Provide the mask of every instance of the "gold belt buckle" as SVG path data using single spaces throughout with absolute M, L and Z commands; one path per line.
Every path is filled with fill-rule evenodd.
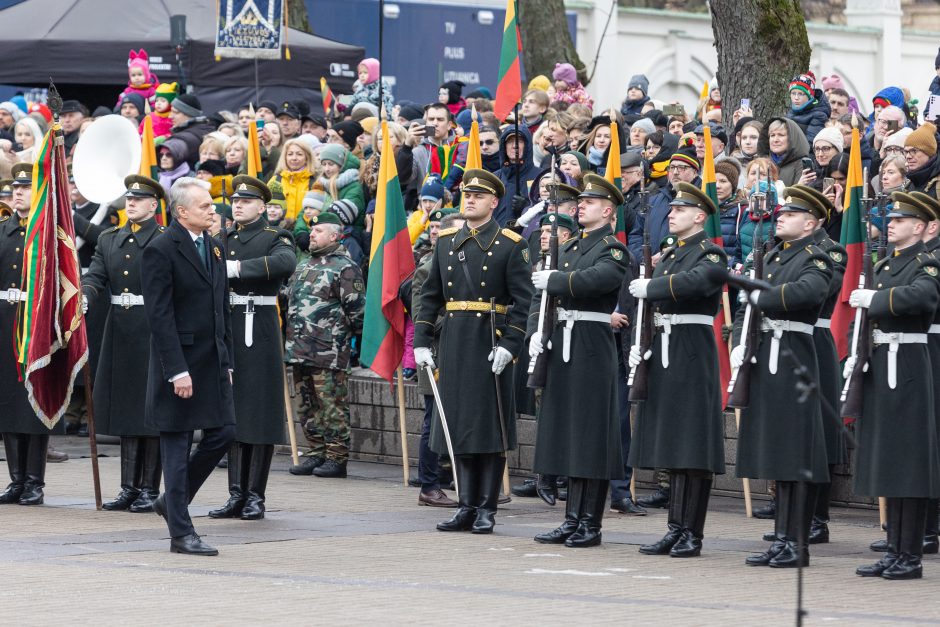
M 461 301 L 460 304 L 460 308 L 462 311 L 466 311 L 468 309 L 469 305 L 467 301 Z

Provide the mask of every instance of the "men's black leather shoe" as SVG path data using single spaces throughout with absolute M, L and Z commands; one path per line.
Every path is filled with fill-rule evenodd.
M 683 558 L 700 556 L 702 547 L 702 540 L 694 535 L 691 530 L 685 528 L 682 532 L 678 542 L 672 548 L 668 554 L 672 557 Z
M 466 507 L 460 506 L 452 518 L 447 521 L 440 523 L 435 527 L 439 530 L 447 532 L 458 531 L 468 531 L 472 529 L 475 517 L 475 509 L 470 507 Z
M 215 548 L 203 542 L 198 534 L 190 534 L 182 537 L 172 539 L 170 548 L 171 552 L 191 555 L 214 556 L 218 555 L 219 551 Z
M 896 561 L 882 572 L 881 576 L 886 579 L 895 580 L 921 579 L 923 575 L 922 565 L 920 557 L 911 555 L 903 552 Z
M 254 496 L 249 496 L 246 500 L 244 506 L 241 511 L 240 516 L 240 520 L 260 520 L 264 518 L 266 509 L 265 508 L 264 502 L 261 498 Z
M 638 548 L 639 552 L 646 555 L 667 555 L 679 540 L 681 535 L 681 529 L 677 527 L 669 529 L 661 540 L 653 544 L 643 545 Z
M 147 489 L 141 490 L 135 501 L 129 506 L 129 511 L 133 513 L 148 513 L 153 511 L 153 503 L 158 494 L 154 491 Z
M 319 466 L 313 470 L 313 475 L 322 478 L 347 478 L 347 462 L 337 462 L 336 460 L 328 459 Z
M 137 490 L 123 489 L 114 500 L 107 502 L 102 505 L 102 509 L 109 511 L 124 511 L 128 510 L 138 497 L 139 493 Z
M 830 539 L 828 524 L 814 518 L 811 525 L 809 536 L 807 540 L 808 544 L 820 544 L 829 543 Z
M 495 526 L 495 520 L 496 510 L 481 508 L 476 509 L 476 517 L 471 528 L 471 533 L 476 534 L 488 534 L 492 533 Z
M 536 535 L 534 538 L 535 541 L 543 544 L 564 544 L 567 539 L 578 529 L 578 521 L 565 521 L 562 525 L 551 531 L 541 534 Z
M 37 505 L 43 504 L 44 500 L 43 486 L 38 485 L 27 482 L 23 491 L 18 501 L 18 504 L 26 506 Z
M 646 508 L 668 508 L 670 499 L 670 491 L 659 488 L 653 493 L 644 497 L 638 498 L 635 502 L 640 506 Z
M 923 543 L 923 554 L 937 554 L 940 549 L 940 543 L 938 543 L 938 535 L 925 535 Z
M 153 502 L 153 512 L 160 516 L 165 520 L 167 519 L 167 513 L 165 501 L 165 494 L 160 494 Z
M 769 566 L 775 568 L 796 568 L 799 564 L 801 551 L 799 551 L 795 542 L 787 540 L 784 544 L 783 548 L 768 562 Z M 809 554 L 808 549 L 804 548 L 802 552 L 803 564 L 804 567 L 809 566 Z
M 10 483 L 2 494 L 0 492 L 0 504 L 13 504 L 18 503 L 19 499 L 23 492 L 24 488 L 24 483 Z
M 533 498 L 537 496 L 536 481 L 535 479 L 525 479 L 522 484 L 515 485 L 511 489 L 511 495 L 527 498 Z
M 293 475 L 309 475 L 313 474 L 313 471 L 325 462 L 325 458 L 316 456 L 306 456 L 301 458 L 300 464 L 290 466 L 289 473 Z
M 600 545 L 602 541 L 602 534 L 600 528 L 596 527 L 589 527 L 582 524 L 564 543 L 566 547 L 573 548 L 586 548 Z
M 226 518 L 233 518 L 241 516 L 245 502 L 245 498 L 230 497 L 226 503 L 219 509 L 212 510 L 208 513 L 208 517 L 217 519 Z
M 856 570 L 856 575 L 863 577 L 880 577 L 884 571 L 892 565 L 898 559 L 898 555 L 893 553 L 886 553 L 879 561 L 873 564 L 858 567 Z
M 611 502 L 610 511 L 618 513 L 639 516 L 643 516 L 647 515 L 647 511 L 633 502 L 633 500 L 629 497 L 625 498 L 612 503 Z
M 870 550 L 874 552 L 886 552 L 888 547 L 886 538 L 872 542 L 870 545 Z
M 752 511 L 752 517 L 760 519 L 774 519 L 776 515 L 776 501 L 770 501 L 770 504 Z
M 745 563 L 750 566 L 767 566 L 774 557 L 783 550 L 785 543 L 781 540 L 775 538 L 774 542 L 764 553 L 758 554 L 754 554 L 746 558 Z

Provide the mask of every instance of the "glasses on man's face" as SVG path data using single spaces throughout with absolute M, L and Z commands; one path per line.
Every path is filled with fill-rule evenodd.
M 672 164 L 667 167 L 670 172 L 683 172 L 687 171 L 692 170 L 692 167 L 687 165 L 681 164 Z
M 823 145 L 818 146 L 814 146 L 813 149 L 814 153 L 826 154 L 836 149 L 831 146 Z
M 921 152 L 919 149 L 915 148 L 906 148 L 902 151 L 906 158 L 907 157 L 911 157 L 915 156 L 920 152 Z
M 885 154 L 900 154 L 904 153 L 904 149 L 899 146 L 890 146 L 884 148 Z

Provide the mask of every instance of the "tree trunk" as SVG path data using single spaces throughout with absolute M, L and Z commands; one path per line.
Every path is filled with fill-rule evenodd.
M 563 0 L 517 0 L 517 15 L 522 41 L 522 57 L 526 78 L 530 80 L 538 75 L 545 75 L 550 79 L 556 63 L 569 62 L 577 69 L 579 79 L 584 84 L 588 83 L 585 67 L 578 55 L 568 29 Z
M 749 98 L 754 117 L 762 121 L 783 114 L 788 107 L 788 85 L 792 78 L 807 71 L 811 52 L 802 12 L 798 0 L 711 0 L 712 23 L 718 59 L 717 77 L 721 92 L 723 125 L 729 130 L 733 128 L 732 114 L 739 107 L 741 98 Z
M 289 0 L 287 3 L 287 22 L 290 28 L 302 31 L 308 33 L 312 33 L 309 22 L 309 18 L 306 3 L 302 0 Z

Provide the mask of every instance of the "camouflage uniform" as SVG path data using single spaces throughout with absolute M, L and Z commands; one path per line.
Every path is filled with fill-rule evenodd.
M 335 244 L 311 254 L 310 258 L 298 266 L 287 288 L 288 307 L 286 328 L 285 361 L 295 365 L 296 379 L 295 388 L 300 397 L 300 411 L 304 424 L 304 432 L 314 455 L 344 463 L 348 457 L 349 434 L 346 377 L 350 359 L 350 348 L 352 337 L 362 329 L 364 313 L 365 291 L 361 270 L 341 244 Z

